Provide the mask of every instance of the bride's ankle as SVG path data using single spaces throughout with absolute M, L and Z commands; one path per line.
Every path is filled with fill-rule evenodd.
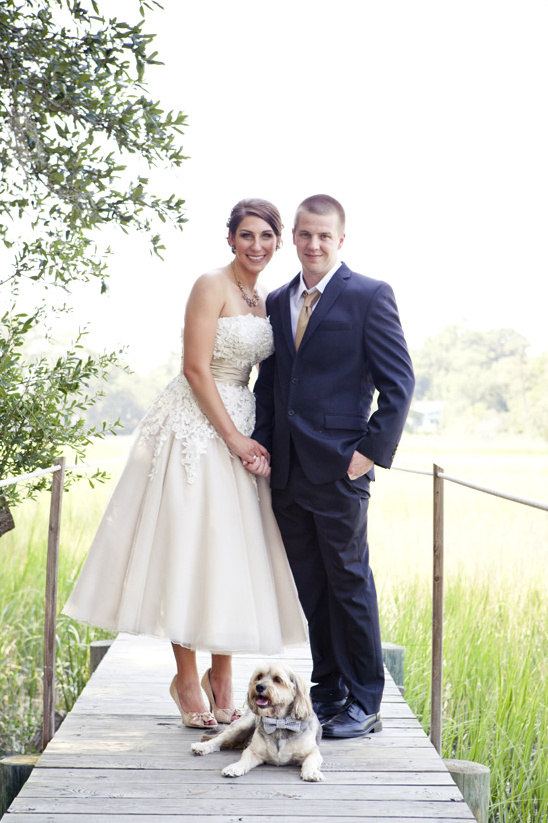
M 227 708 L 234 705 L 233 700 L 233 694 L 232 679 L 224 677 L 215 678 L 214 674 L 211 672 L 210 679 L 211 688 L 217 708 Z
M 180 680 L 177 677 L 176 686 L 180 703 L 184 711 L 189 712 L 203 712 L 208 710 L 202 694 L 201 687 L 191 681 Z

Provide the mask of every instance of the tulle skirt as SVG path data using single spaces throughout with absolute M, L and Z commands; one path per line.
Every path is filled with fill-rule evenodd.
M 154 472 L 150 475 L 156 440 L 137 437 L 119 482 L 115 488 L 87 558 L 63 613 L 80 621 L 110 630 L 164 637 L 190 648 L 222 653 L 245 652 L 276 654 L 285 646 L 306 642 L 306 625 L 270 501 L 268 480 L 251 476 L 218 437 L 209 441 L 193 482 L 189 482 L 181 461 L 181 445 L 174 433 L 164 434 L 161 450 L 154 457 Z

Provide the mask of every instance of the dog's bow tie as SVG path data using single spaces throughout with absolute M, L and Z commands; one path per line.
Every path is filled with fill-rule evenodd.
M 300 732 L 301 728 L 301 722 L 297 721 L 290 717 L 274 719 L 274 718 L 263 717 L 263 723 L 264 729 L 267 734 L 271 734 L 278 729 L 286 729 L 295 732 Z

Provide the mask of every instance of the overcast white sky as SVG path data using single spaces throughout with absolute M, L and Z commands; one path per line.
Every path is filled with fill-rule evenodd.
M 166 233 L 166 261 L 159 265 L 136 238 L 116 243 L 108 297 L 99 299 L 88 287 L 80 317 L 93 325 L 92 343 L 101 348 L 127 343 L 130 365 L 142 372 L 164 361 L 170 352 L 177 351 L 186 297 L 198 274 L 229 261 L 225 224 L 232 205 L 242 197 L 259 196 L 272 200 L 280 209 L 285 224 L 284 247 L 262 277 L 269 289 L 289 279 L 299 269 L 290 232 L 295 207 L 307 195 L 324 191 L 338 198 L 347 210 L 347 237 L 341 258 L 355 270 L 392 283 L 409 343 L 413 349 L 451 323 L 466 323 L 474 329 L 512 327 L 530 339 L 533 353 L 548 349 L 548 0 L 197 0 L 164 0 L 164 11 L 148 15 L 146 29 L 157 32 L 156 47 L 165 65 L 148 73 L 152 96 L 189 116 L 183 147 L 190 159 L 161 182 L 187 201 L 189 221 L 182 233 Z M 135 0 L 102 0 L 101 9 L 132 22 L 137 20 Z

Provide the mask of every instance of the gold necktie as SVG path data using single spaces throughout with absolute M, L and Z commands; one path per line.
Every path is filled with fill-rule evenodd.
M 321 296 L 321 292 L 315 288 L 314 290 L 310 292 L 304 291 L 304 302 L 299 315 L 297 324 L 295 342 L 295 348 L 298 349 L 311 316 L 313 306 L 314 306 Z

